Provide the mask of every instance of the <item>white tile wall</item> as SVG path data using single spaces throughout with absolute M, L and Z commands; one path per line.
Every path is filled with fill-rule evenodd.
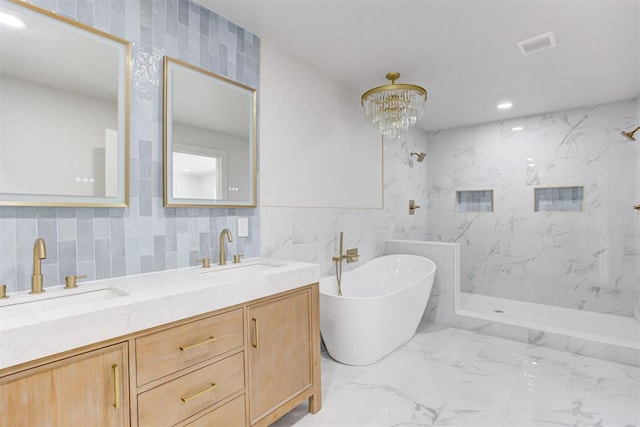
M 339 232 L 344 231 L 344 249 L 358 247 L 360 255 L 359 262 L 343 266 L 346 271 L 382 254 L 385 241 L 390 238 L 401 238 L 422 239 L 426 238 L 427 222 L 426 206 L 427 186 L 427 161 L 420 163 L 410 157 L 411 152 L 426 150 L 426 133 L 418 129 L 412 129 L 402 141 L 384 141 L 384 209 L 303 208 L 295 207 L 260 207 L 261 228 L 261 254 L 267 256 L 319 263 L 323 277 L 334 274 L 332 257 L 337 255 Z M 408 201 L 413 198 L 421 208 L 416 210 L 415 215 L 408 215 Z M 266 144 L 261 150 L 269 150 Z M 354 173 L 357 173 L 357 165 L 354 165 Z
M 638 259 L 637 215 L 631 208 L 638 183 L 633 178 L 637 172 L 637 145 L 620 136 L 620 130 L 628 128 L 636 121 L 636 99 L 581 109 L 431 133 L 428 137 L 428 240 L 461 243 L 461 283 L 462 291 L 628 316 L 632 315 L 639 280 Z M 585 186 L 585 212 L 534 212 L 533 187 Z M 455 190 L 494 189 L 494 213 L 454 213 Z M 518 132 L 510 130 L 517 125 L 524 126 L 525 130 Z

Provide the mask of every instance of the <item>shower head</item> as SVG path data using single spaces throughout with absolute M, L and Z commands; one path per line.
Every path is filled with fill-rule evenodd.
M 423 162 L 426 156 L 426 153 L 422 152 L 420 153 L 416 152 L 412 152 L 410 156 L 414 156 L 414 154 L 417 158 L 418 163 L 419 162 Z
M 636 141 L 634 135 L 639 129 L 640 131 L 640 125 L 633 130 L 634 131 L 628 132 L 622 131 L 621 134 L 629 140 L 632 141 Z

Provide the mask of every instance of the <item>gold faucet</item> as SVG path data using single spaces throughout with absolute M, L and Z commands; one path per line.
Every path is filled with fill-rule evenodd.
M 46 258 L 46 247 L 44 239 L 40 238 L 37 238 L 34 243 L 33 258 L 33 270 L 32 281 L 31 294 L 36 294 L 41 293 L 46 291 L 43 288 L 43 276 L 41 270 L 41 260 Z
M 219 245 L 220 249 L 219 256 L 219 265 L 225 265 L 226 263 L 225 243 L 224 240 L 225 235 L 226 235 L 228 239 L 228 243 L 233 241 L 233 237 L 231 231 L 227 228 L 226 228 L 221 231 L 220 236 Z
M 342 275 L 342 263 L 345 258 L 348 264 L 350 263 L 358 261 L 359 256 L 357 248 L 347 249 L 346 254 L 343 254 L 343 232 L 340 232 L 339 241 L 339 256 L 331 258 L 335 264 L 336 272 L 336 276 L 338 287 L 338 296 L 342 296 L 342 289 L 341 285 Z

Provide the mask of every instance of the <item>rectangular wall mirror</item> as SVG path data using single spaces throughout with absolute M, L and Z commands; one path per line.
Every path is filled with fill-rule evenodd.
M 0 151 L 0 205 L 17 206 L 100 206 L 125 207 L 128 203 L 129 76 L 130 58 L 130 44 L 126 41 L 34 6 L 15 0 L 0 0 L 0 11 L 8 17 L 9 24 L 0 23 Z
M 164 205 L 168 207 L 256 207 L 256 93 L 255 89 L 173 58 L 165 57 L 164 62 Z

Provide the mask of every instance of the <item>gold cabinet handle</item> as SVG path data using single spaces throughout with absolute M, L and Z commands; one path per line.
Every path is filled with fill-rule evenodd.
M 217 387 L 217 383 L 211 383 L 211 385 L 205 389 L 191 396 L 181 398 L 182 402 L 186 403 L 198 397 L 199 397 L 208 392 L 211 391 Z
M 214 336 L 210 336 L 209 338 L 203 341 L 193 344 L 185 346 L 179 346 L 180 350 L 184 351 L 192 349 L 197 347 L 203 345 L 213 342 L 217 338 Z
M 119 371 L 119 367 L 116 363 L 112 365 L 114 376 L 114 401 L 113 405 L 117 410 L 119 407 L 120 398 L 119 393 L 120 395 L 119 388 L 119 377 L 120 379 Z
M 635 209 L 636 210 L 640 210 L 640 205 L 636 205 L 632 207 Z
M 252 320 L 254 323 L 254 342 L 252 343 L 252 347 L 257 348 L 258 348 L 259 344 L 259 335 L 258 322 L 256 318 L 252 318 Z

